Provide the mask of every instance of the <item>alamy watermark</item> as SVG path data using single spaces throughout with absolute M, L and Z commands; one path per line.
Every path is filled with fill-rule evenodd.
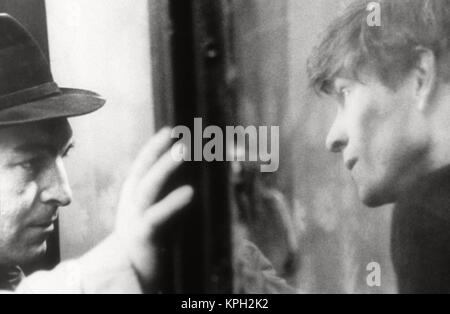
M 370 2 L 367 6 L 367 11 L 370 12 L 367 17 L 367 22 L 368 26 L 373 27 L 380 27 L 381 25 L 381 4 L 378 2 Z
M 193 134 L 188 126 L 177 126 L 172 129 L 172 138 L 179 140 L 177 145 L 172 148 L 171 154 L 174 159 L 180 161 L 190 161 L 223 162 L 242 161 L 260 162 L 260 172 L 276 172 L 279 167 L 279 126 L 258 126 L 249 126 L 245 127 L 241 126 L 227 126 L 223 129 L 218 126 L 208 126 L 204 128 L 202 118 L 194 118 Z
M 376 287 L 381 287 L 381 265 L 376 262 L 372 262 L 367 265 L 366 269 L 368 273 L 366 280 L 366 284 L 371 288 Z

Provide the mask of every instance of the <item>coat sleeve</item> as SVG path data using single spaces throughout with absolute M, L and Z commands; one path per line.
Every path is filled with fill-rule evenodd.
M 128 259 L 118 243 L 112 235 L 98 246 L 79 259 L 70 261 L 64 262 L 51 271 L 43 271 L 35 273 L 24 279 L 18 287 L 15 293 L 62 294 L 133 294 L 142 293 L 142 291 L 137 275 Z
M 243 240 L 238 248 L 236 268 L 236 275 L 237 279 L 236 286 L 237 292 L 243 294 L 292 294 L 296 293 L 296 290 L 288 284 L 285 280 L 278 276 L 270 261 L 266 258 L 256 245 L 249 241 Z

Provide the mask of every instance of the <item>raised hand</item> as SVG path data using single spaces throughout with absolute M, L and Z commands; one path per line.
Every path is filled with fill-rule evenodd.
M 189 186 L 183 186 L 171 192 L 163 199 L 157 202 L 157 198 L 168 178 L 183 162 L 173 157 L 171 151 L 187 151 L 181 145 L 171 147 L 170 128 L 165 128 L 152 138 L 139 154 L 123 187 L 118 208 L 115 233 L 132 264 L 143 282 L 149 282 L 153 279 L 155 271 L 155 249 L 153 241 L 153 237 L 156 229 L 163 224 L 178 211 L 190 203 L 194 193 L 193 188 Z

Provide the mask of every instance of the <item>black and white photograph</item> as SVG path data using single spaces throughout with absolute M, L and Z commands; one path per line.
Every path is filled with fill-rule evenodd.
M 448 294 L 450 285 L 450 0 L 0 0 L 0 294 L 137 294 L 178 296 L 171 306 L 181 312 L 202 311 L 276 309 L 272 295 L 347 294 Z

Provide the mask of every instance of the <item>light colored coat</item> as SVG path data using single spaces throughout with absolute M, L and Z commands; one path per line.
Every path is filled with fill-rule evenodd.
M 110 236 L 98 246 L 77 260 L 63 262 L 52 271 L 42 271 L 35 273 L 30 276 L 25 278 L 14 292 L 4 291 L 0 291 L 0 293 L 39 294 L 133 294 L 142 293 L 142 291 L 137 275 L 128 259 L 123 252 L 124 251 L 113 237 Z

